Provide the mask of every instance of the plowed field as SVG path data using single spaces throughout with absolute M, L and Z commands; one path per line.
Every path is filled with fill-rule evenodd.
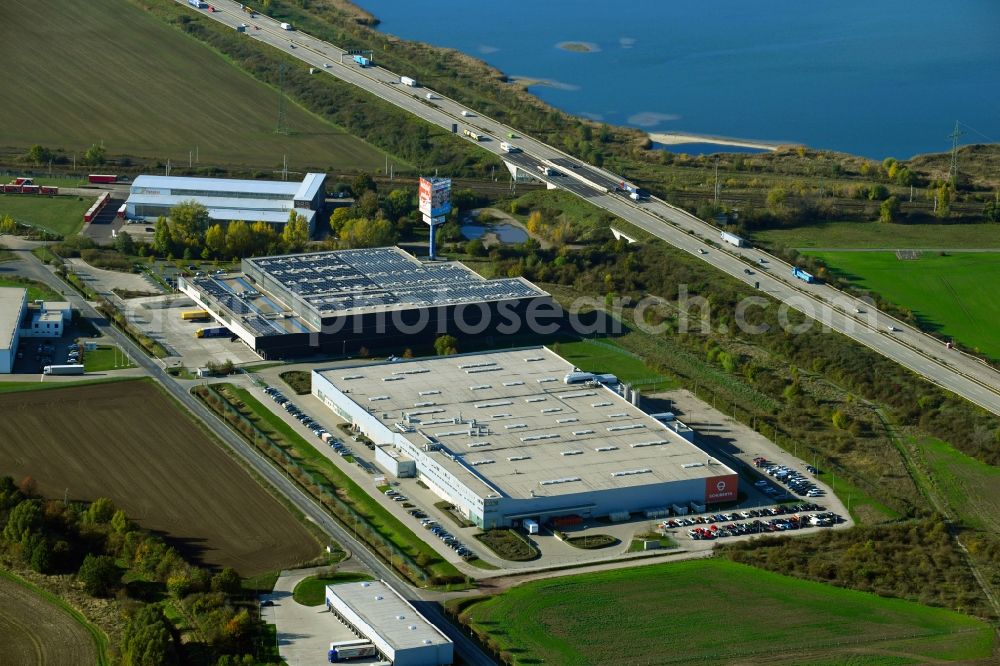
M 310 559 L 319 553 L 318 544 L 300 523 L 155 385 L 142 380 L 22 393 L 0 394 L 0 474 L 10 474 L 17 480 L 29 474 L 37 480 L 39 492 L 45 496 L 92 500 L 103 495 L 110 498 L 145 528 L 158 531 L 186 555 L 208 566 L 233 566 L 245 577 Z

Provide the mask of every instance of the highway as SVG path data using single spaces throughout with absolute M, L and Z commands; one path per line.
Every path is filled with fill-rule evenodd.
M 201 421 L 223 442 L 235 452 L 251 469 L 291 502 L 304 516 L 337 542 L 350 549 L 351 556 L 373 572 L 375 576 L 389 582 L 423 614 L 446 634 L 455 644 L 455 651 L 471 666 L 495 666 L 496 662 L 446 618 L 436 601 L 437 593 L 420 590 L 412 586 L 370 551 L 282 472 L 218 418 L 128 337 L 112 326 L 102 323 L 104 319 L 89 303 L 56 276 L 27 250 L 18 250 L 23 259 L 18 267 L 20 274 L 48 285 L 58 293 L 65 293 L 68 301 L 95 325 L 102 334 L 111 338 L 142 368 L 165 388 L 174 399 Z
M 213 4 L 220 11 L 197 10 L 232 28 L 247 23 L 247 36 L 292 55 L 308 65 L 359 87 L 433 124 L 451 131 L 455 127 L 460 135 L 466 128 L 487 136 L 476 144 L 520 167 L 551 186 L 569 191 L 750 285 L 758 285 L 760 290 L 837 332 L 843 333 L 933 382 L 1000 416 L 1000 373 L 975 358 L 944 347 L 941 342 L 875 308 L 825 284 L 808 284 L 791 276 L 791 265 L 754 248 L 719 247 L 719 229 L 655 197 L 639 203 L 614 192 L 622 178 L 583 162 L 424 87 L 411 87 L 401 84 L 399 75 L 377 66 L 361 68 L 342 49 L 299 31 L 282 30 L 278 21 L 259 14 L 252 20 L 235 1 L 221 0 Z M 558 168 L 560 176 L 543 176 L 537 168 L 544 164 Z M 509 154 L 500 148 L 502 140 L 516 144 L 523 152 Z

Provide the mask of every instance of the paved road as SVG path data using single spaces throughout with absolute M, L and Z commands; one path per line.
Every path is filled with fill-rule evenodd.
M 477 145 L 504 158 L 552 186 L 572 192 L 748 284 L 756 285 L 770 296 L 848 336 L 942 386 L 1000 415 L 1000 373 L 974 358 L 953 350 L 946 350 L 939 341 L 827 285 L 805 283 L 791 277 L 789 264 L 753 248 L 718 247 L 719 229 L 656 198 L 638 204 L 613 192 L 621 179 L 614 174 L 586 164 L 562 152 L 423 87 L 414 88 L 401 84 L 399 75 L 379 67 L 360 68 L 345 56 L 344 50 L 302 32 L 281 30 L 279 22 L 261 15 L 251 20 L 234 1 L 220 0 L 212 4 L 221 11 L 205 15 L 234 28 L 242 23 L 250 24 L 246 35 L 294 56 L 306 64 L 357 86 L 435 125 L 461 132 L 467 128 L 487 137 Z M 542 165 L 556 166 L 562 175 L 542 177 L 537 168 Z M 524 152 L 509 154 L 502 150 L 499 143 L 510 140 Z M 767 262 L 765 270 L 761 270 L 760 258 Z
M 352 556 L 380 578 L 389 582 L 423 614 L 455 642 L 455 651 L 471 666 L 493 666 L 495 662 L 445 618 L 436 601 L 438 594 L 413 588 L 394 571 L 353 538 L 352 534 L 340 526 L 331 516 L 239 436 L 232 431 L 185 388 L 165 372 L 161 365 L 151 359 L 130 339 L 112 326 L 97 324 L 102 318 L 90 304 L 56 277 L 50 270 L 27 251 L 19 250 L 24 255 L 23 272 L 25 276 L 49 285 L 59 292 L 65 292 L 72 306 L 91 319 L 102 334 L 115 340 L 139 366 L 160 383 L 176 400 L 197 417 L 219 438 L 241 457 L 249 466 L 288 499 L 309 519 L 333 539 L 346 546 L 353 543 Z

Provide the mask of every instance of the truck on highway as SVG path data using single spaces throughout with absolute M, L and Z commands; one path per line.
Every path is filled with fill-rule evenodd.
M 464 135 L 476 141 L 481 141 L 483 137 L 479 134 L 469 129 L 465 129 L 463 132 Z
M 359 658 L 375 656 L 378 652 L 372 643 L 368 642 L 367 643 L 356 645 L 339 645 L 331 648 L 328 652 L 328 661 L 331 663 L 341 662 Z
M 207 8 L 208 3 L 200 0 L 188 0 L 189 5 L 198 9 Z
M 552 177 L 558 175 L 558 171 L 553 168 L 546 165 L 538 165 L 537 168 L 543 175 Z
M 363 68 L 367 67 L 371 65 L 371 60 L 363 55 L 353 55 L 353 61 Z
M 501 142 L 500 146 L 502 150 L 508 153 L 515 153 L 522 152 L 520 148 L 508 142 Z
M 249 14 L 251 19 L 256 17 L 256 12 L 250 6 L 243 4 L 241 4 L 241 8 L 244 12 Z
M 407 86 L 412 87 L 417 87 L 418 85 L 417 81 L 411 77 L 403 76 L 400 79 L 400 83 Z
M 281 22 L 280 25 L 281 29 L 288 31 L 294 31 L 294 27 L 289 23 L 285 22 Z
M 84 375 L 84 365 L 80 364 L 65 364 L 63 365 L 46 365 L 43 369 L 43 374 L 48 375 Z
M 791 271 L 792 276 L 808 283 L 815 283 L 818 281 L 813 275 L 798 267 L 793 267 Z
M 232 335 L 227 327 L 203 327 L 196 330 L 196 338 L 203 338 L 226 337 Z
M 737 247 L 749 247 L 749 244 L 746 240 L 739 236 L 730 232 L 723 231 L 721 234 L 721 239 L 724 243 L 728 243 Z

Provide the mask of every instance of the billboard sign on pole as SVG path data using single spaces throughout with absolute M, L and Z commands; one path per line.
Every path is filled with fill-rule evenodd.
M 425 178 L 421 177 L 419 183 L 419 210 L 428 224 L 437 223 L 430 221 L 436 218 L 440 218 L 448 214 L 451 210 L 451 179 L 445 178 Z

